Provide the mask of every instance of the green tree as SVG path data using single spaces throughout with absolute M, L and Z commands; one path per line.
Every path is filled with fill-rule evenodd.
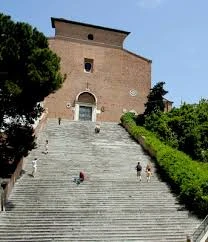
M 167 114 L 168 113 L 160 112 L 156 112 L 158 113 L 153 113 L 145 118 L 145 120 L 144 127 L 149 130 L 155 133 L 158 138 L 162 141 L 163 141 L 167 144 L 175 148 L 178 148 L 178 141 L 177 137 L 175 133 L 169 126 L 169 118 Z
M 154 115 L 152 114 L 158 114 L 155 116 L 161 115 L 162 112 L 164 112 L 164 108 L 165 108 L 163 96 L 168 93 L 163 87 L 165 83 L 166 82 L 158 82 L 154 87 L 150 89 L 150 92 L 148 96 L 147 97 L 147 103 L 145 103 L 145 108 L 146 106 L 144 113 L 138 115 L 136 119 L 137 126 L 138 125 L 139 125 L 143 126 L 145 123 L 146 122 L 147 126 L 149 126 L 148 124 L 150 119 L 153 118 Z M 148 119 L 147 122 L 146 121 L 146 119 Z M 151 116 L 153 117 L 150 117 Z
M 208 162 L 208 100 L 203 99 L 197 104 L 188 104 L 184 103 L 180 108 L 173 108 L 170 112 L 166 113 L 161 112 L 153 113 L 145 118 L 144 126 L 149 130 L 153 131 L 157 136 L 161 140 L 165 142 L 173 147 L 177 148 L 182 151 L 189 155 L 193 158 L 201 161 Z
M 164 111 L 164 103 L 163 96 L 168 93 L 163 87 L 165 83 L 166 82 L 158 82 L 154 87 L 150 89 L 150 93 L 149 94 L 147 97 L 148 100 L 146 104 L 145 105 L 146 109 L 145 110 L 144 115 L 149 115 L 153 113 L 155 113 L 159 111 Z
M 21 129 L 24 130 L 28 137 L 24 142 L 30 142 L 33 146 L 25 145 L 26 149 L 30 149 L 34 147 L 34 143 L 31 139 L 31 126 L 34 122 L 41 114 L 44 111 L 40 104 L 47 95 L 61 87 L 61 85 L 64 80 L 60 72 L 60 58 L 49 49 L 47 38 L 40 32 L 36 28 L 32 28 L 29 24 L 20 22 L 15 23 L 10 17 L 0 13 L 0 129 L 4 131 L 0 138 L 0 146 L 1 152 L 0 157 L 0 161 L 8 159 L 8 158 L 14 161 L 20 156 L 15 152 L 13 157 L 8 157 L 6 150 L 5 145 L 11 143 L 11 136 L 14 141 L 14 136 L 22 135 Z M 16 146 L 12 146 L 22 154 L 28 153 L 25 151 Z M 21 138 L 19 144 L 22 148 Z M 13 121 L 8 123 L 8 119 Z

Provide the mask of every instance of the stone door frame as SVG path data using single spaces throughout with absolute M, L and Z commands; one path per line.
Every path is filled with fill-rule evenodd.
M 74 119 L 75 121 L 79 121 L 79 107 L 82 106 L 91 107 L 92 109 L 92 120 L 90 121 L 95 122 L 96 122 L 97 105 L 97 99 L 95 95 L 89 91 L 83 91 L 79 93 L 76 97 L 75 102 Z M 91 94 L 94 98 L 95 99 L 95 103 L 94 104 L 90 103 L 81 102 L 77 101 L 79 100 L 79 96 L 84 93 L 88 93 Z

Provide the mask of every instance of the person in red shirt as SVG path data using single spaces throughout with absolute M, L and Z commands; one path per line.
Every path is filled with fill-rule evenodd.
M 83 182 L 85 178 L 85 176 L 83 172 L 81 171 L 79 175 L 79 178 L 80 182 Z

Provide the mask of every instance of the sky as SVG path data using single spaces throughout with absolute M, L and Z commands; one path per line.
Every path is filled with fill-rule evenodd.
M 208 22 L 208 0 L 114 0 L 107 0 L 103 1 L 95 0 L 15 0 L 0 0 L 0 12 L 10 16 L 15 21 L 27 22 L 42 32 L 48 37 L 54 36 L 54 30 L 51 26 L 51 17 L 63 18 L 71 20 L 96 25 L 123 30 L 131 32 L 124 42 L 124 48 L 137 54 L 152 60 L 152 87 L 157 83 L 161 81 L 165 82 L 165 90 L 169 91 L 165 97 L 174 102 L 174 107 L 179 107 L 183 102 L 190 103 L 198 103 L 201 98 L 208 99 L 208 84 L 206 71 L 208 68 L 208 30 L 207 26 Z

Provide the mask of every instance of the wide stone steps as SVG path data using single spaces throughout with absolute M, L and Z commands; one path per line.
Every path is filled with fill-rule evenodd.
M 177 200 L 176 195 L 172 194 L 168 186 L 160 180 L 155 169 L 151 182 L 147 183 L 144 170 L 142 174 L 142 182 L 137 181 L 135 167 L 139 160 L 144 168 L 150 159 L 137 143 L 133 141 L 127 132 L 116 123 L 101 123 L 101 133 L 95 135 L 94 130 L 95 124 L 91 122 L 70 122 L 64 119 L 59 127 L 57 120 L 50 119 L 45 128 L 38 138 L 38 145 L 25 160 L 25 174 L 18 180 L 8 201 L 6 211 L 0 214 L 0 241 L 8 242 L 13 241 L 32 241 L 36 242 L 43 241 L 68 241 L 110 241 L 114 242 L 151 241 L 167 241 L 182 242 L 186 240 L 186 235 L 193 233 L 194 229 L 199 225 L 200 221 L 183 208 Z M 77 176 L 82 169 L 87 175 L 87 180 L 77 186 L 72 179 Z M 38 168 L 35 178 L 31 177 L 31 160 L 38 157 Z M 49 139 L 49 153 L 44 155 L 45 139 Z
M 130 242 L 135 241 L 142 241 L 140 242 L 149 241 L 147 242 L 155 241 L 166 242 L 164 241 L 181 242 L 181 236 L 183 235 L 173 236 L 168 236 L 164 239 L 161 239 L 160 235 L 155 235 L 151 240 L 149 239 L 150 235 L 135 236 L 131 235 L 130 236 L 126 236 L 127 239 L 123 240 L 124 236 L 119 234 L 118 235 L 114 235 L 110 234 L 111 235 L 106 236 L 102 234 L 101 236 L 93 234 L 94 235 L 83 235 L 79 232 L 69 237 L 66 235 L 62 235 L 54 237 L 51 233 L 47 235 L 41 236 L 32 235 L 28 236 L 23 235 L 6 237 L 6 241 L 3 237 L 0 241 L 14 242 L 20 242 L 24 241 L 37 242 L 48 241 L 46 242 L 56 241 L 75 242 L 86 241 L 95 242 L 106 241 L 111 241 L 115 242 L 120 241 Z M 78 241 L 77 237 L 79 237 Z

